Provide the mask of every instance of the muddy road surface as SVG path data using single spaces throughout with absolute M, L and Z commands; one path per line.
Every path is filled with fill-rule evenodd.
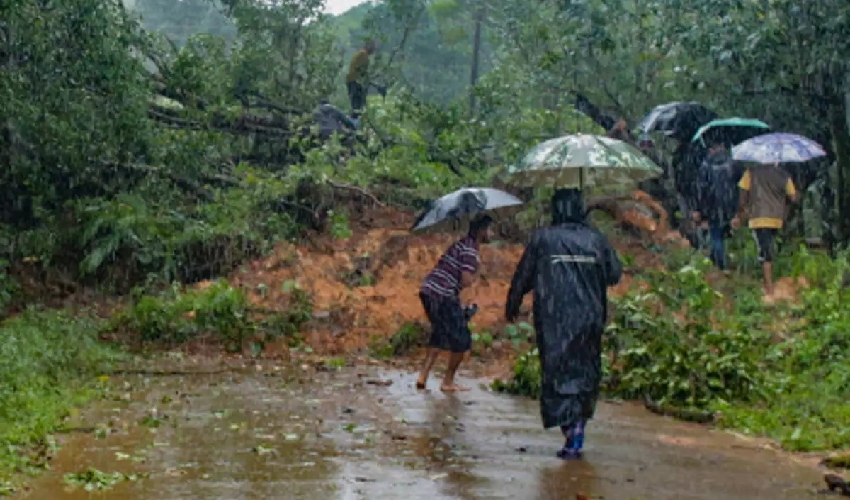
M 320 370 L 305 365 L 295 370 L 268 364 L 209 374 L 152 372 L 111 377 L 109 397 L 75 418 L 76 430 L 58 436 L 61 446 L 50 468 L 22 498 L 60 500 L 262 500 L 285 499 L 311 500 L 484 499 L 544 500 L 574 499 L 577 493 L 609 500 L 715 500 L 800 499 L 812 497 L 821 475 L 753 442 L 724 433 L 651 415 L 639 405 L 603 403 L 587 430 L 585 461 L 564 463 L 553 457 L 562 440 L 558 432 L 541 430 L 536 401 L 493 394 L 477 380 L 461 380 L 473 390 L 455 395 L 415 391 L 413 374 L 349 367 Z

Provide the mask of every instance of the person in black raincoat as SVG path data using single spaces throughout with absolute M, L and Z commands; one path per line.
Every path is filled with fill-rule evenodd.
M 517 317 L 524 295 L 534 290 L 533 318 L 542 373 L 541 414 L 544 428 L 560 427 L 566 441 L 557 456 L 564 459 L 581 457 L 585 424 L 594 414 L 602 376 L 601 356 L 602 341 L 607 315 L 607 288 L 619 282 L 622 272 L 622 263 L 604 235 L 586 221 L 585 207 L 581 192 L 576 189 L 559 189 L 552 198 L 552 226 L 538 229 L 531 237 L 513 277 L 506 303 L 506 319 L 512 323 Z
M 699 171 L 700 166 L 706 154 L 706 149 L 700 144 L 696 142 L 687 142 L 679 145 L 674 153 L 672 163 L 679 208 L 681 217 L 680 224 L 680 230 L 694 248 L 700 248 L 699 226 L 694 223 L 694 212 L 698 204 L 698 194 L 697 190 Z
M 699 169 L 697 181 L 697 202 L 693 216 L 694 222 L 699 223 L 704 220 L 708 223 L 710 243 L 710 259 L 717 268 L 725 271 L 726 267 L 725 250 L 725 240 L 730 230 L 731 221 L 737 213 L 739 197 L 737 189 L 737 182 L 740 178 L 733 162 L 727 144 L 717 143 L 710 146 L 708 152 Z

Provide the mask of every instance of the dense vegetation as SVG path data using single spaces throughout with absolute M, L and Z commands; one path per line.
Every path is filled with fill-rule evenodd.
M 512 160 L 539 139 L 567 132 L 601 132 L 596 124 L 573 109 L 574 90 L 633 122 L 654 105 L 669 100 L 700 100 L 723 114 L 743 114 L 767 120 L 774 128 L 802 132 L 828 146 L 831 158 L 814 180 L 823 217 L 840 241 L 850 239 L 850 142 L 846 117 L 848 8 L 839 1 L 746 3 L 729 0 L 708 0 L 687 6 L 668 0 L 583 2 L 495 0 L 477 2 L 392 0 L 359 7 L 336 19 L 322 14 L 322 0 L 180 0 L 63 0 L 51 3 L 9 2 L 0 5 L 0 184 L 0 308 L 5 318 L 34 303 L 63 298 L 85 289 L 123 293 L 137 288 L 132 309 L 117 322 L 141 334 L 177 340 L 213 329 L 239 340 L 264 325 L 236 326 L 245 306 L 236 292 L 220 287 L 201 297 L 168 291 L 168 306 L 157 293 L 175 281 L 188 282 L 218 276 L 282 238 L 296 237 L 305 224 L 322 226 L 328 209 L 368 188 L 395 203 L 417 201 L 463 183 L 489 181 L 492 169 Z M 846 370 L 840 372 L 841 345 L 843 304 L 834 284 L 815 280 L 807 310 L 792 312 L 807 321 L 807 336 L 792 334 L 781 343 L 757 342 L 767 317 L 753 310 L 730 311 L 697 333 L 709 353 L 726 352 L 718 377 L 736 388 L 715 389 L 716 377 L 706 374 L 687 397 L 653 379 L 632 387 L 696 407 L 746 402 L 755 408 L 771 397 L 789 412 L 724 409 L 728 421 L 781 436 L 790 428 L 795 441 L 835 447 L 847 442 L 841 407 Z M 0 325 L 6 359 L 16 360 L 3 369 L 4 386 L 26 390 L 27 397 L 4 398 L 0 440 L 7 451 L 32 442 L 56 423 L 71 401 L 58 381 L 89 380 L 105 356 L 95 342 L 96 327 L 83 317 L 73 322 L 30 311 Z M 315 140 L 306 115 L 326 96 L 346 110 L 342 76 L 347 58 L 366 35 L 378 39 L 382 49 L 373 65 L 375 79 L 391 86 L 387 100 L 373 98 L 356 146 Z M 698 278 L 688 277 L 696 325 L 718 310 Z M 623 307 L 645 312 L 626 329 L 638 339 L 654 320 L 641 297 L 631 297 Z M 668 374 L 683 374 L 680 357 L 668 350 L 650 351 Z M 799 256 L 825 276 L 835 276 L 843 263 Z M 739 382 L 756 365 L 788 376 Z M 623 356 L 635 379 L 647 361 L 635 352 Z M 818 386 L 817 408 L 794 402 Z M 794 424 L 803 407 L 822 420 Z M 185 315 L 216 308 L 225 320 Z M 334 223 L 344 224 L 346 214 L 336 205 Z M 149 312 L 158 308 L 166 313 L 151 319 Z M 302 311 L 284 321 L 298 322 Z
M 790 450 L 817 450 L 846 448 L 850 443 L 847 431 L 850 419 L 846 403 L 849 377 L 843 277 L 849 265 L 845 254 L 836 260 L 788 247 L 777 263 L 785 275 L 802 281 L 799 300 L 764 308 L 755 275 L 746 263 L 754 261 L 753 243 L 738 237 L 732 250 L 739 268 L 731 279 L 710 275 L 710 265 L 704 257 L 688 255 L 670 257 L 667 268 L 643 273 L 640 282 L 626 296 L 614 300 L 615 312 L 605 337 L 605 392 L 607 397 L 644 400 L 653 411 L 692 421 L 713 421 L 718 425 L 774 439 Z M 512 379 L 495 383 L 496 389 L 533 396 L 540 395 L 540 365 L 535 349 L 518 358 Z

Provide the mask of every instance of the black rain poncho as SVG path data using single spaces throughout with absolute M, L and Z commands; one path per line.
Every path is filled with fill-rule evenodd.
M 579 190 L 558 190 L 552 200 L 553 225 L 534 232 L 516 269 L 507 298 L 506 316 L 510 321 L 517 316 L 524 295 L 534 290 L 533 316 L 542 374 L 541 414 L 544 428 L 575 425 L 580 420 L 592 418 L 598 397 L 602 374 L 601 359 L 602 341 L 607 315 L 607 288 L 619 282 L 622 272 L 622 264 L 604 235 L 585 221 L 584 205 Z
M 737 184 L 742 174 L 727 151 L 719 151 L 707 155 L 700 166 L 697 182 L 697 204 L 695 209 L 701 213 L 702 218 L 716 225 L 727 225 L 737 215 L 739 196 Z

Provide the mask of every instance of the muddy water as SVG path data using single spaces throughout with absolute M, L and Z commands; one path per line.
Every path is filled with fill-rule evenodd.
M 227 373 L 204 375 L 135 375 L 116 380 L 113 397 L 79 417 L 80 431 L 61 436 L 62 447 L 48 473 L 36 481 L 25 498 L 59 500 L 103 499 L 108 500 L 249 500 L 272 499 L 334 500 L 497 499 L 538 500 L 573 499 L 577 492 L 604 499 L 743 500 L 809 498 L 820 478 L 816 471 L 792 464 L 777 454 L 730 435 L 657 417 L 630 404 L 601 404 L 597 417 L 587 429 L 585 462 L 560 462 L 553 455 L 561 441 L 558 433 L 541 431 L 535 402 L 493 394 L 467 379 L 473 390 L 456 396 L 415 392 L 411 375 L 344 368 L 338 371 L 318 372 L 308 368 L 291 374 L 268 366 Z M 81 472 L 89 466 L 104 472 L 145 473 L 147 478 L 119 483 L 106 491 L 94 493 L 65 485 L 63 474 Z

